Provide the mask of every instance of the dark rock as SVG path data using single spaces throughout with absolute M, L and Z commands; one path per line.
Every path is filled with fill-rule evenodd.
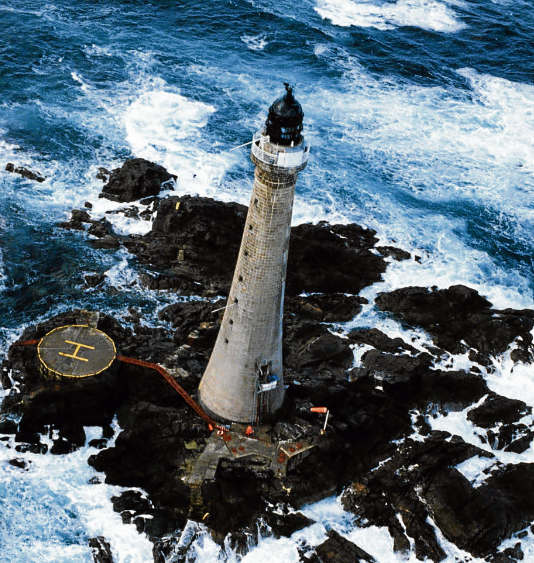
M 39 434 L 27 431 L 16 432 L 15 441 L 20 442 L 31 444 L 40 444 L 40 436 Z
M 16 451 L 20 453 L 25 453 L 29 452 L 35 454 L 42 454 L 42 455 L 46 454 L 48 450 L 48 445 L 39 443 L 37 444 L 18 444 L 15 448 Z
M 32 462 L 31 461 L 27 462 L 22 458 L 14 458 L 16 459 L 9 460 L 8 463 L 13 466 L 21 469 L 28 470 L 28 464 Z
M 500 552 L 502 553 L 497 553 L 497 554 L 486 559 L 489 563 L 514 563 L 514 560 L 504 553 Z
M 151 510 L 151 503 L 138 491 L 129 490 L 122 493 L 118 496 L 113 496 L 111 499 L 114 511 L 121 513 L 125 511 L 131 511 L 137 515 L 142 514 L 149 514 Z
M 362 356 L 362 367 L 356 368 L 351 371 L 351 378 L 357 381 L 363 378 L 372 378 L 383 387 L 384 392 L 397 400 L 415 407 L 425 408 L 430 403 L 439 404 L 447 408 L 463 408 L 477 401 L 490 391 L 481 375 L 473 374 L 462 371 L 444 371 L 431 369 L 433 358 L 428 354 L 424 353 L 414 356 L 385 354 L 375 350 L 370 350 Z
M 44 182 L 46 178 L 41 175 L 40 173 L 36 173 L 29 170 L 23 167 L 16 167 L 12 163 L 8 163 L 5 168 L 6 171 L 13 173 L 17 173 L 25 178 L 39 182 Z
M 167 184 L 172 189 L 171 181 L 178 177 L 167 172 L 165 168 L 141 158 L 137 158 L 126 161 L 122 167 L 112 171 L 108 182 L 104 187 L 100 196 L 114 201 L 125 202 L 130 202 L 159 194 L 163 184 Z
M 392 312 L 410 325 L 422 326 L 432 337 L 435 345 L 454 354 L 464 353 L 471 347 L 477 351 L 471 353 L 470 360 L 488 365 L 490 358 L 506 352 L 512 342 L 517 341 L 517 347 L 512 353 L 514 361 L 530 362 L 534 358 L 531 332 L 534 327 L 534 311 L 517 311 L 510 309 L 500 311 L 491 309 L 492 304 L 473 289 L 460 285 L 441 290 L 416 287 L 403 288 L 377 297 L 376 302 L 380 310 Z
M 0 434 L 16 434 L 18 429 L 18 425 L 16 419 L 13 415 L 6 414 L 2 414 L 0 417 Z
M 340 375 L 346 377 L 345 371 L 353 362 L 353 354 L 350 344 L 347 340 L 331 333 L 322 325 L 309 325 L 302 325 L 301 330 L 296 332 L 295 337 L 303 337 L 294 343 L 302 344 L 294 349 L 286 359 L 287 364 L 295 370 L 302 372 L 313 368 L 314 370 L 320 366 L 326 364 L 335 371 L 341 369 Z M 306 327 L 309 327 L 310 333 L 307 334 Z
M 521 543 L 519 542 L 515 544 L 513 548 L 506 548 L 503 552 L 504 554 L 513 559 L 517 561 L 523 560 L 524 558 L 524 554 L 521 548 Z
M 297 315 L 301 318 L 313 319 L 325 322 L 341 322 L 350 320 L 360 313 L 362 304 L 368 303 L 366 299 L 361 297 L 342 294 L 330 294 L 326 295 L 314 295 L 300 296 L 286 299 L 285 304 L 285 312 Z
M 406 343 L 398 337 L 393 340 L 376 328 L 370 329 L 354 329 L 348 333 L 349 340 L 357 344 L 367 344 L 381 351 L 393 354 L 408 352 L 412 354 L 417 354 L 420 352 L 410 345 Z
M 95 273 L 93 274 L 86 274 L 84 275 L 85 285 L 90 288 L 96 287 L 103 283 L 107 275 L 99 273 Z
M 88 484 L 92 484 L 95 485 L 100 484 L 103 482 L 97 477 L 95 476 L 88 480 Z
M 110 177 L 110 173 L 106 168 L 102 167 L 98 167 L 98 172 L 95 177 L 105 182 L 107 182 L 109 175 Z
M 5 362 L 0 369 L 0 383 L 3 389 L 7 390 L 12 388 L 12 382 L 9 373 L 9 365 Z M 0 415 L 0 434 L 2 431 L 1 429 L 4 421 Z
M 94 563 L 113 563 L 113 559 L 110 545 L 103 536 L 97 536 L 89 539 L 89 545 L 92 549 Z
M 67 230 L 72 230 L 83 231 L 86 229 L 85 228 L 81 222 L 73 221 L 68 221 L 66 222 L 62 222 L 58 224 L 58 226 Z
M 90 240 L 90 244 L 95 248 L 104 249 L 115 249 L 121 246 L 119 241 L 115 237 L 106 234 L 103 238 Z
M 74 449 L 77 449 L 84 446 L 86 440 L 86 436 L 84 428 L 82 424 L 75 421 L 66 420 L 59 427 L 59 437 L 64 439 L 68 441 Z
M 309 559 L 310 563 L 376 563 L 376 560 L 370 555 L 353 543 L 341 536 L 334 530 L 327 531 L 328 539 L 324 542 L 315 548 L 315 553 Z
M 93 208 L 93 204 L 89 202 L 85 202 L 84 205 L 85 208 L 87 209 L 91 209 Z
M 107 211 L 106 210 L 106 214 L 121 214 L 128 218 L 138 218 L 139 216 L 139 208 L 136 206 L 130 206 L 132 207 L 123 208 L 115 210 Z
M 332 225 L 322 222 L 316 226 L 307 224 L 292 228 L 289 249 L 286 292 L 290 295 L 297 295 L 304 292 L 347 293 L 356 295 L 365 287 L 382 279 L 381 275 L 386 269 L 386 264 L 382 258 L 373 254 L 371 250 L 376 242 L 375 231 L 364 229 L 356 225 Z
M 88 212 L 83 210 L 73 209 L 71 213 L 71 221 L 77 223 L 92 223 L 92 220 Z
M 53 440 L 53 444 L 50 453 L 54 455 L 62 455 L 71 453 L 77 449 L 77 448 L 64 438 L 60 438 Z
M 280 514 L 269 510 L 266 515 L 266 522 L 270 527 L 274 536 L 278 538 L 282 536 L 289 537 L 295 532 L 311 525 L 315 522 L 300 512 L 289 513 L 285 514 Z
M 531 413 L 532 409 L 526 405 L 523 401 L 507 398 L 491 393 L 481 405 L 469 411 L 467 418 L 476 425 L 482 428 L 489 428 L 493 427 L 499 422 L 506 424 L 517 422 L 526 415 Z
M 112 226 L 110 222 L 105 218 L 98 221 L 93 221 L 91 226 L 88 230 L 87 233 L 98 238 L 103 238 L 108 236 L 112 236 Z
M 411 258 L 411 254 L 404 250 L 395 247 L 389 246 L 383 246 L 379 247 L 376 247 L 376 249 L 382 256 L 387 257 L 391 257 L 398 261 L 402 261 L 407 260 Z

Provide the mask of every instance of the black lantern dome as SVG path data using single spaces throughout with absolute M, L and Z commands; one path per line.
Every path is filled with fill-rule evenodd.
M 293 96 L 293 89 L 289 84 L 285 83 L 286 93 L 283 97 L 275 101 L 269 109 L 268 116 L 266 123 L 266 133 L 270 138 L 270 142 L 288 146 L 294 143 L 296 146 L 301 140 L 301 132 L 303 128 L 303 120 L 304 114 L 301 105 Z

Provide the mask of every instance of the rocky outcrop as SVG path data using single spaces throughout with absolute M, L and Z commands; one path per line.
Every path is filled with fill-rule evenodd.
M 141 158 L 135 158 L 126 161 L 122 167 L 111 171 L 108 182 L 104 185 L 101 196 L 110 200 L 120 202 L 129 202 L 136 201 L 151 196 L 155 196 L 159 195 L 163 185 L 167 185 L 172 190 L 172 181 L 177 179 L 177 176 L 169 173 L 163 167 Z M 103 169 L 104 170 L 100 172 L 104 178 L 108 170 Z
M 311 563 L 376 563 L 376 560 L 370 555 L 353 543 L 343 537 L 334 530 L 328 530 L 328 539 L 315 548 L 315 550 L 303 561 L 308 561 Z
M 94 563 L 113 563 L 113 559 L 110 545 L 103 536 L 97 536 L 89 539 L 89 547 L 91 547 L 94 561 Z
M 531 362 L 534 358 L 534 351 L 531 332 L 534 327 L 534 311 L 528 310 L 517 311 L 512 309 L 498 310 L 492 308 L 492 304 L 473 289 L 460 285 L 441 290 L 416 287 L 402 288 L 386 294 L 381 294 L 376 298 L 376 303 L 380 310 L 390 312 L 409 325 L 423 327 L 432 337 L 435 345 L 454 354 L 464 353 L 470 350 L 469 359 L 488 366 L 491 357 L 504 353 L 514 341 L 516 346 L 511 355 L 514 361 Z
M 8 163 L 4 169 L 9 172 L 18 174 L 27 179 L 34 180 L 38 182 L 44 182 L 46 178 L 39 173 L 34 172 L 25 168 L 26 167 L 20 167 L 16 166 L 12 163 Z

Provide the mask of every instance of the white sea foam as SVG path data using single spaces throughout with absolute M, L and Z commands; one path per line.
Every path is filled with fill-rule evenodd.
M 493 359 L 493 370 L 485 375 L 485 378 L 489 388 L 496 393 L 513 399 L 517 399 L 525 402 L 530 406 L 534 407 L 534 365 L 520 362 L 514 362 L 511 358 L 511 352 L 515 346 L 513 344 L 510 348 L 502 357 Z
M 446 414 L 439 414 L 429 417 L 428 421 L 433 430 L 447 431 L 453 435 L 459 436 L 466 442 L 476 446 L 485 451 L 494 455 L 496 460 L 502 464 L 534 463 L 534 447 L 531 445 L 524 453 L 520 454 L 499 450 L 494 450 L 488 442 L 486 430 L 478 427 L 467 419 L 467 413 L 477 405 L 472 405 L 464 410 L 457 412 L 450 412 Z
M 440 87 L 427 87 L 376 78 L 367 72 L 357 61 L 342 50 L 321 44 L 315 47 L 316 55 L 344 73 L 344 88 L 332 93 L 320 88 L 300 96 L 305 107 L 314 107 L 313 122 L 326 124 L 307 133 L 312 140 L 313 151 L 309 166 L 299 179 L 295 212 L 306 220 L 334 219 L 343 222 L 351 221 L 377 229 L 382 244 L 399 246 L 421 257 L 420 262 L 391 263 L 384 291 L 409 285 L 446 286 L 461 282 L 478 290 L 498 307 L 533 307 L 534 301 L 529 278 L 489 254 L 484 242 L 500 236 L 530 247 L 532 236 L 532 209 L 534 205 L 534 176 L 527 172 L 534 158 L 534 124 L 529 116 L 534 110 L 534 88 L 466 70 L 461 71 L 471 86 L 471 92 Z M 471 246 L 472 236 L 469 220 L 474 220 L 482 245 Z M 385 175 L 389 187 L 374 183 L 377 176 Z M 362 179 L 356 192 L 352 176 L 356 173 Z M 306 205 L 305 212 L 300 211 L 300 201 Z M 331 191 L 329 195 L 321 193 L 322 187 Z
M 317 5 L 315 9 L 323 19 L 329 19 L 334 25 L 343 26 L 374 27 L 381 30 L 393 29 L 402 26 L 412 26 L 436 32 L 456 32 L 466 27 L 456 14 L 447 4 L 433 0 L 398 0 L 394 2 L 389 2 L 366 0 L 362 1 L 348 0 L 317 0 Z
M 483 472 L 496 464 L 495 458 L 476 456 L 474 456 L 456 466 L 456 469 L 476 488 L 483 484 L 487 476 Z
M 178 174 L 178 187 L 181 192 L 204 195 L 214 195 L 218 186 L 226 171 L 237 158 L 231 153 L 223 153 L 202 133 L 202 129 L 207 125 L 209 118 L 216 110 L 213 106 L 186 98 L 178 93 L 163 91 L 151 91 L 142 95 L 130 105 L 125 113 L 124 120 L 128 140 L 134 154 L 163 165 L 170 171 Z
M 88 538 L 101 535 L 109 541 L 114 559 L 118 563 L 152 563 L 152 546 L 144 534 L 138 534 L 135 525 L 124 525 L 119 514 L 114 513 L 110 498 L 125 489 L 102 484 L 90 485 L 87 481 L 98 474 L 87 463 L 87 458 L 98 451 L 87 446 L 69 455 L 19 453 L 13 450 L 14 442 L 0 442 L 0 494 L 2 498 L 0 525 L 0 534 L 3 540 L 2 551 L 2 560 L 12 563 L 25 563 L 29 561 L 39 561 L 45 563 L 93 562 L 92 552 L 87 543 Z M 24 459 L 28 464 L 27 472 L 9 465 L 8 461 L 16 457 Z M 101 429 L 86 428 L 88 441 L 101 436 Z
M 241 39 L 250 50 L 257 51 L 262 51 L 266 47 L 268 43 L 267 38 L 267 34 L 263 33 L 257 35 L 245 35 L 241 36 Z

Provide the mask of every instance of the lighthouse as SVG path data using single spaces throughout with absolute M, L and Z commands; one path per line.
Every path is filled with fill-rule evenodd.
M 309 154 L 309 145 L 301 134 L 304 114 L 290 86 L 286 84 L 286 94 L 272 104 L 264 127 L 253 136 L 251 158 L 255 166 L 255 176 L 251 199 L 235 271 L 219 334 L 209 362 L 199 387 L 199 400 L 204 409 L 216 419 L 226 422 L 261 424 L 269 421 L 283 405 L 284 393 L 282 350 L 282 327 L 286 272 L 294 195 L 298 174 L 306 167 Z

